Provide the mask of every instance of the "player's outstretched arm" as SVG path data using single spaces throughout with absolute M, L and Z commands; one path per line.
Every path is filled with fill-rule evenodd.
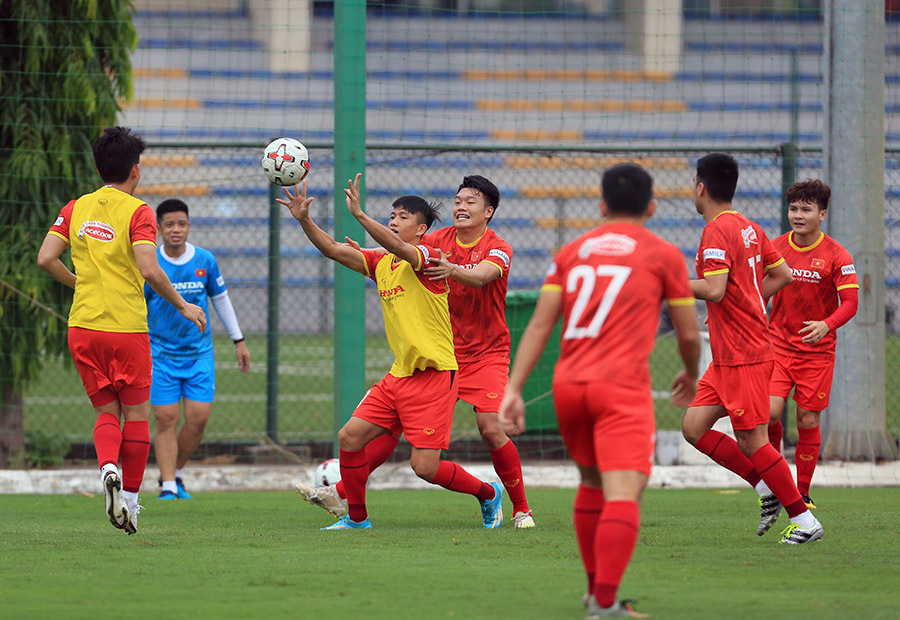
M 202 308 L 196 305 L 188 303 L 174 288 L 165 272 L 159 267 L 156 246 L 148 244 L 138 244 L 133 247 L 135 257 L 138 268 L 142 276 L 153 290 L 176 308 L 182 316 L 195 324 L 200 332 L 206 331 L 206 315 Z
M 419 253 L 414 246 L 401 240 L 398 236 L 388 228 L 367 215 L 362 209 L 359 189 L 361 173 L 357 173 L 355 179 L 348 181 L 348 187 L 345 191 L 347 207 L 351 214 L 360 222 L 363 227 L 384 250 L 416 266 L 419 259 Z
M 362 274 L 366 274 L 365 260 L 359 249 L 335 241 L 331 236 L 316 225 L 309 213 L 309 208 L 315 197 L 307 197 L 307 184 L 305 179 L 300 187 L 296 186 L 282 188 L 287 199 L 276 199 L 279 203 L 288 207 L 292 215 L 300 224 L 306 236 L 324 256 Z
M 761 292 L 763 299 L 768 300 L 770 297 L 793 281 L 793 274 L 786 262 L 782 262 L 777 265 L 768 269 L 762 281 L 761 288 Z
M 525 408 L 522 392 L 524 385 L 544 350 L 551 333 L 560 315 L 562 304 L 562 291 L 544 288 L 541 292 L 533 314 L 522 335 L 510 373 L 509 382 L 500 407 L 500 415 L 509 436 L 521 434 L 525 429 Z
M 672 385 L 672 396 L 673 404 L 680 407 L 687 407 L 694 398 L 699 371 L 699 362 L 701 350 L 701 343 L 695 307 L 693 304 L 686 306 L 669 306 L 668 311 L 676 331 L 679 353 L 685 368 L 677 374 Z
M 492 263 L 484 261 L 476 265 L 474 269 L 467 269 L 451 262 L 442 254 L 430 260 L 429 266 L 423 271 L 430 280 L 443 280 L 451 278 L 466 286 L 474 288 L 480 288 L 503 275 L 503 271 Z
M 56 280 L 71 288 L 75 288 L 76 277 L 59 258 L 68 246 L 64 240 L 56 235 L 48 234 L 44 240 L 38 254 L 37 262 L 41 269 Z

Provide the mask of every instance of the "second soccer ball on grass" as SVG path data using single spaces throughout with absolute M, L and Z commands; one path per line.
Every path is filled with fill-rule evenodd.
M 329 459 L 322 463 L 316 468 L 314 482 L 315 486 L 333 486 L 338 483 L 341 479 L 340 467 L 338 459 Z

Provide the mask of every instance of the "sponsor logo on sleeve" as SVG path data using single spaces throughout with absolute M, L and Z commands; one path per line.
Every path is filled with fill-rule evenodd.
M 418 245 L 417 248 L 421 251 L 423 255 L 424 261 L 426 263 L 430 261 L 430 255 L 429 251 L 427 247 L 423 245 Z
M 554 262 L 552 262 L 549 267 L 547 271 L 546 275 L 549 276 L 556 274 L 557 270 L 557 264 Z
M 510 263 L 510 256 L 501 250 L 497 249 L 494 249 L 489 252 L 488 257 L 494 257 L 498 258 L 503 262 L 506 267 L 509 267 Z
M 206 277 L 207 273 L 206 269 L 199 268 L 195 270 L 195 276 L 198 277 Z
M 225 285 L 224 281 L 224 277 L 220 275 L 216 280 L 216 284 L 221 287 L 224 287 Z
M 841 267 L 841 271 L 842 275 L 847 275 L 856 274 L 856 272 L 855 265 L 851 264 L 849 265 L 845 265 Z
M 64 222 L 64 218 L 61 216 L 59 216 L 55 221 L 54 226 L 60 226 Z
M 116 237 L 114 228 L 110 225 L 96 220 L 85 221 L 80 227 L 77 236 L 81 240 L 86 236 L 91 239 L 104 242 L 112 242 Z
M 712 248 L 708 248 L 703 250 L 703 260 L 725 260 L 726 256 L 726 253 L 724 249 Z

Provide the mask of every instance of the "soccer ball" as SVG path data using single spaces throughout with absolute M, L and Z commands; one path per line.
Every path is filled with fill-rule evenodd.
M 340 468 L 338 459 L 329 459 L 320 464 L 315 471 L 315 486 L 332 486 L 341 480 Z
M 309 172 L 310 164 L 307 148 L 298 140 L 290 138 L 278 138 L 270 143 L 265 149 L 261 162 L 264 173 L 270 182 L 282 186 L 289 186 L 299 184 Z

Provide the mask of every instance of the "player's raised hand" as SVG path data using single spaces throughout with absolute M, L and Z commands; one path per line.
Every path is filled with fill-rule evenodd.
M 179 310 L 179 313 L 185 318 L 192 322 L 198 327 L 198 331 L 202 333 L 206 330 L 207 324 L 206 315 L 202 308 L 194 304 L 186 303 L 184 307 Z
M 360 186 L 361 173 L 358 172 L 354 180 L 348 180 L 348 188 L 344 190 L 346 197 L 346 203 L 349 211 L 356 217 L 362 213 L 361 201 L 359 188 Z
M 360 244 L 354 240 L 349 237 L 345 236 L 345 240 L 346 244 L 355 249 L 361 251 L 362 249 Z
M 456 264 L 450 262 L 441 251 L 435 256 L 430 258 L 428 266 L 424 269 L 424 273 L 431 280 L 444 280 L 450 278 L 458 267 Z
M 525 431 L 525 404 L 522 395 L 507 389 L 499 409 L 500 419 L 508 436 L 515 436 L 519 435 Z
M 805 327 L 799 330 L 797 334 L 807 334 L 802 338 L 802 342 L 808 344 L 814 344 L 816 343 L 829 333 L 830 329 L 825 321 L 803 321 Z
M 307 197 L 307 182 L 304 180 L 299 188 L 295 185 L 291 187 L 282 187 L 283 191 L 288 200 L 278 198 L 276 201 L 288 207 L 293 217 L 299 221 L 309 217 L 309 208 L 311 203 L 315 197 Z
M 692 402 L 696 392 L 696 379 L 690 377 L 686 371 L 682 370 L 676 376 L 672 384 L 672 401 L 675 406 L 680 407 L 687 407 Z

